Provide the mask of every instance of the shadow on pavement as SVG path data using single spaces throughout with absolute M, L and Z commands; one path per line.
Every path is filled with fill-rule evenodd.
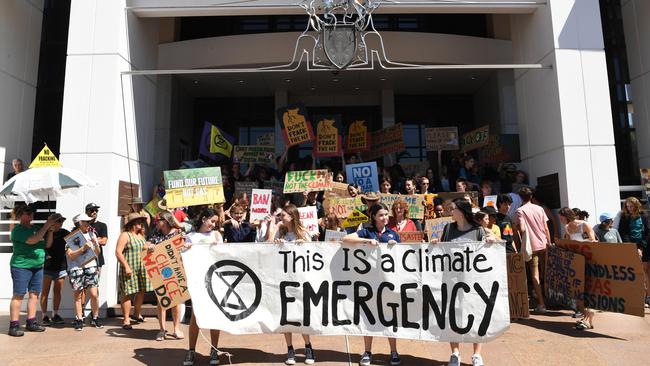
M 627 340 L 625 339 L 598 333 L 594 329 L 581 331 L 574 328 L 574 322 L 565 322 L 551 321 L 532 319 L 530 319 L 520 319 L 517 323 L 530 327 L 554 333 L 576 338 L 603 338 L 619 340 Z

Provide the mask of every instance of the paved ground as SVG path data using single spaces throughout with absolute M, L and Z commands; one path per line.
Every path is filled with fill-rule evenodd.
M 486 345 L 483 354 L 486 365 L 501 365 L 640 365 L 647 364 L 650 345 L 650 310 L 646 309 L 646 317 L 642 318 L 609 313 L 598 313 L 594 330 L 582 332 L 571 329 L 572 320 L 568 312 L 552 312 L 544 316 L 533 316 L 529 319 L 514 323 L 504 336 Z M 0 365 L 180 365 L 185 353 L 187 340 L 167 340 L 159 343 L 154 340 L 157 330 L 157 321 L 153 317 L 129 331 L 121 330 L 120 319 L 108 319 L 104 329 L 85 328 L 82 332 L 75 332 L 68 323 L 63 328 L 51 328 L 43 333 L 27 333 L 22 339 L 7 336 L 8 322 L 7 314 L 0 315 Z M 280 335 L 235 336 L 224 334 L 221 339 L 221 349 L 232 354 L 231 363 L 242 365 L 259 364 L 278 365 L 283 364 L 284 338 Z M 399 340 L 398 347 L 403 359 L 402 365 L 446 365 L 449 353 L 448 344 L 440 343 Z M 313 337 L 318 365 L 348 365 L 348 358 L 344 337 Z M 388 365 L 388 343 L 382 339 L 375 339 L 375 365 Z M 352 364 L 356 365 L 363 346 L 361 337 L 349 337 Z M 204 355 L 209 354 L 208 343 L 199 337 L 198 351 Z M 472 346 L 464 345 L 461 351 L 465 361 L 469 361 Z M 302 342 L 299 336 L 294 335 L 295 343 L 300 355 Z M 197 365 L 208 365 L 208 358 L 203 356 L 198 359 Z M 228 358 L 222 355 L 221 364 L 228 364 Z

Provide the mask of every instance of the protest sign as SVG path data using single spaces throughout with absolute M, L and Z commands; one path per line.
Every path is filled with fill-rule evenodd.
M 272 245 L 243 243 L 210 246 L 202 244 L 195 245 L 183 254 L 195 315 L 199 328 L 222 330 L 232 334 L 275 333 L 294 333 L 328 335 L 359 335 L 393 337 L 408 339 L 471 343 L 492 341 L 509 328 L 509 317 L 505 248 L 502 243 L 487 244 L 479 242 L 397 245 L 347 245 L 329 242 L 317 243 Z
M 445 206 L 445 210 L 447 210 L 447 206 L 454 200 L 459 198 L 463 199 L 467 195 L 471 195 L 472 205 L 476 209 L 478 206 L 478 192 L 474 191 L 469 192 L 443 192 L 437 193 L 437 197 L 443 201 L 443 206 Z
M 284 141 L 287 146 L 293 146 L 301 143 L 310 141 L 314 139 L 313 131 L 310 123 L 307 119 L 307 112 L 305 108 L 302 104 L 295 104 L 277 110 L 278 119 L 280 123 L 282 130 Z
M 235 184 L 235 188 L 234 192 L 235 196 L 236 196 L 241 193 L 246 193 L 249 199 L 249 201 L 252 194 L 252 189 L 256 189 L 260 186 L 259 185 L 257 181 L 236 181 Z
M 263 146 L 274 146 L 275 144 L 275 134 L 274 132 L 270 132 L 261 135 L 257 137 L 256 141 L 256 145 Z
M 526 263 L 524 260 L 522 253 L 509 253 L 507 257 L 508 285 L 510 315 L 511 319 L 525 318 L 529 318 L 529 309 L 528 292 L 526 272 Z
M 349 125 L 346 141 L 346 145 L 345 149 L 346 153 L 351 153 L 362 152 L 368 150 L 370 145 L 369 138 L 368 130 L 364 120 L 356 120 Z
M 425 128 L 426 138 L 426 147 L 427 151 L 459 150 L 459 136 L 457 127 L 442 127 L 438 128 Z
M 179 234 L 156 245 L 152 252 L 144 251 L 141 254 L 146 273 L 150 280 L 160 306 L 165 310 L 180 304 L 184 304 L 190 297 L 187 284 L 187 279 L 180 254 L 180 250 L 184 244 L 184 240 Z
M 80 255 L 73 259 L 66 253 L 67 265 L 68 269 L 76 268 L 80 268 L 82 267 L 96 258 L 96 253 L 92 250 L 85 250 Z M 70 248 L 72 251 L 76 251 L 81 248 L 89 241 L 79 229 L 76 229 L 69 234 L 64 237 L 66 243 L 66 247 Z
M 284 186 L 283 191 L 285 194 L 290 193 L 312 191 L 324 191 L 331 190 L 331 177 L 327 170 L 309 170 L 305 171 L 288 171 L 285 176 Z
M 327 205 L 324 204 L 325 208 L 328 212 L 333 211 L 336 216 L 340 218 L 346 218 L 355 210 L 362 211 L 366 209 L 366 205 L 362 202 L 360 196 L 355 197 L 343 198 L 334 197 L 330 196 L 327 200 Z
M 366 215 L 362 212 L 358 210 L 353 210 L 348 217 L 343 220 L 342 225 L 345 229 L 346 228 L 356 227 L 363 223 L 368 222 L 368 216 Z
M 462 135 L 461 144 L 463 152 L 467 152 L 487 145 L 489 140 L 489 124 L 476 129 Z
M 316 124 L 316 138 L 313 150 L 314 157 L 324 157 L 341 156 L 342 140 L 339 131 L 341 124 L 339 115 L 331 115 L 329 116 L 315 116 Z
M 160 206 L 161 202 L 161 199 L 158 194 L 154 194 L 154 196 L 151 201 L 148 202 L 144 208 L 151 216 L 155 218 L 162 210 Z
M 556 240 L 556 245 L 585 257 L 585 270 L 584 303 L 585 307 L 604 311 L 622 313 L 644 317 L 644 276 L 641 262 L 635 244 L 626 243 L 621 244 L 581 242 L 566 240 Z
M 546 299 L 545 300 L 547 304 L 555 304 L 565 306 L 575 310 L 583 311 L 585 279 L 585 257 L 557 246 L 548 246 L 547 250 L 545 266 L 545 277 L 544 286 Z
M 489 206 L 494 208 L 497 209 L 497 195 L 484 196 L 483 207 L 487 207 Z
M 409 218 L 418 219 L 423 219 L 424 215 L 424 199 L 423 195 L 409 195 L 387 194 L 380 194 L 380 202 L 385 204 L 389 209 L 389 215 L 392 216 L 392 206 L 396 200 L 400 200 L 405 201 L 408 207 L 409 211 Z
M 251 197 L 250 216 L 250 221 L 261 220 L 265 219 L 269 215 L 271 214 L 272 196 L 272 190 L 260 189 L 253 189 Z
M 436 238 L 440 241 L 442 240 L 443 231 L 445 226 L 449 223 L 453 222 L 453 219 L 450 217 L 443 217 L 425 221 L 425 231 L 427 232 L 429 239 Z
M 349 198 L 348 188 L 347 190 L 348 185 L 347 183 L 333 182 L 332 183 L 332 191 L 330 192 L 330 196 L 335 195 L 341 198 Z
M 165 198 L 167 203 L 167 208 L 173 208 L 185 206 L 219 203 L 225 202 L 221 172 L 219 167 L 201 168 L 164 171 L 164 181 L 166 192 Z
M 50 167 L 60 167 L 62 166 L 56 156 L 46 144 L 39 153 L 34 159 L 29 166 L 29 169 L 37 168 Z
M 400 231 L 402 232 L 398 232 L 400 239 L 401 243 L 410 242 L 421 242 L 425 240 L 425 233 L 422 231 Z
M 433 209 L 435 208 L 434 199 L 438 196 L 435 194 L 425 194 L 424 196 L 423 194 L 424 208 L 423 219 L 426 220 L 431 220 L 436 218 L 435 210 Z
M 139 185 L 132 183 L 123 181 L 119 181 L 118 186 L 118 216 L 122 216 L 126 215 L 131 212 L 131 204 L 134 198 L 139 196 Z
M 364 160 L 371 160 L 388 155 L 388 154 L 401 152 L 405 150 L 405 148 L 402 123 L 398 123 L 390 127 L 375 131 L 371 133 L 370 143 L 371 147 L 367 152 L 363 154 Z
M 327 229 L 329 230 L 326 230 L 324 241 L 327 242 L 340 242 L 347 233 L 345 231 L 341 231 L 331 230 Z
M 236 145 L 234 148 L 234 152 L 233 161 L 240 163 L 267 164 L 271 162 L 275 159 L 275 146 L 249 145 Z
M 301 223 L 310 235 L 319 235 L 319 228 L 318 221 L 317 210 L 316 206 L 307 206 L 305 207 L 299 207 L 298 209 L 300 216 Z
M 499 134 L 495 135 L 493 134 L 489 136 L 487 145 L 480 149 L 480 161 L 483 163 L 488 163 L 497 165 L 504 162 L 517 162 L 521 161 L 520 154 L 519 134 Z
M 408 177 L 412 176 L 416 174 L 421 174 L 426 171 L 429 167 L 429 161 L 407 162 L 400 161 L 399 164 L 404 172 L 405 176 Z
M 360 186 L 363 192 L 375 192 L 379 191 L 378 175 L 377 170 L 377 165 L 375 161 L 371 162 L 354 164 L 346 164 L 346 174 L 347 182 L 351 184 L 356 184 Z
M 266 189 L 271 189 L 274 195 L 283 195 L 284 183 L 283 181 L 269 180 L 267 180 L 263 182 L 263 188 Z

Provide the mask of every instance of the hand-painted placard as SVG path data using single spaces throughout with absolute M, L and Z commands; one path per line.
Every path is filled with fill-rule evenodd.
M 343 220 L 342 226 L 345 228 L 356 227 L 363 223 L 368 222 L 368 216 L 367 216 L 362 212 L 358 210 L 353 210 L 355 211 L 351 212 L 349 216 Z
M 267 180 L 263 182 L 263 188 L 266 189 L 270 189 L 272 190 L 274 195 L 283 195 L 284 183 L 283 181 L 271 180 Z
M 400 231 L 402 232 L 398 232 L 400 239 L 401 243 L 410 242 L 423 242 L 425 239 L 425 233 L 422 231 Z
M 251 197 L 250 216 L 250 221 L 262 220 L 271 214 L 272 196 L 272 190 L 262 189 L 253 189 Z
M 233 161 L 240 163 L 267 164 L 272 162 L 275 158 L 275 146 L 249 145 L 236 145 L 234 148 L 234 152 Z
M 346 153 L 350 153 L 363 152 L 368 150 L 370 145 L 369 136 L 368 130 L 364 120 L 356 120 L 349 125 L 346 141 L 346 145 L 345 149 Z
M 584 307 L 585 267 L 585 258 L 581 255 L 562 248 L 557 246 L 548 246 L 547 250 L 545 266 L 545 279 L 544 284 L 546 304 L 552 304 L 559 305 L 582 311 Z
M 309 234 L 313 236 L 319 234 L 319 228 L 318 221 L 317 210 L 316 206 L 307 206 L 305 207 L 299 207 L 298 210 L 300 214 L 300 219 L 302 224 Z
M 327 229 L 329 230 L 326 230 L 324 241 L 327 242 L 337 242 L 341 241 L 346 234 L 346 232 L 345 231 L 341 231 L 331 230 Z
M 644 305 L 644 278 L 642 266 L 635 244 L 628 243 L 618 244 L 582 242 L 566 240 L 556 240 L 556 245 L 581 255 L 585 256 L 585 294 L 584 303 L 585 307 L 611 312 L 623 313 L 643 317 L 645 312 Z
M 463 152 L 467 152 L 487 145 L 489 141 L 489 124 L 476 129 L 462 135 L 461 144 Z
M 389 209 L 389 215 L 392 216 L 392 206 L 396 200 L 401 200 L 406 202 L 409 210 L 409 218 L 416 219 L 423 219 L 424 215 L 425 202 L 424 201 L 424 196 L 419 194 L 413 195 L 384 194 L 383 194 L 380 194 L 380 202 L 385 204 Z
M 436 238 L 441 242 L 444 228 L 447 224 L 453 222 L 453 219 L 450 217 L 443 217 L 425 221 L 425 230 L 427 233 L 429 240 Z
M 381 130 L 372 132 L 370 142 L 371 148 L 367 152 L 363 154 L 365 160 L 371 160 L 388 155 L 388 154 L 401 152 L 405 150 L 403 127 L 401 122 L 390 127 L 382 129 Z
M 190 299 L 190 295 L 188 288 L 187 279 L 180 252 L 184 245 L 184 240 L 179 234 L 170 239 L 157 244 L 153 252 L 143 251 L 141 255 L 146 274 L 150 279 L 159 304 L 164 309 L 168 309 L 181 304 Z
M 316 124 L 316 138 L 313 150 L 314 156 L 319 157 L 325 157 L 340 156 L 342 147 L 342 140 L 339 129 L 341 125 L 340 120 L 340 115 L 330 115 L 326 116 L 315 116 Z
M 327 170 L 309 170 L 305 171 L 288 171 L 285 176 L 284 186 L 283 191 L 285 194 L 290 193 L 312 191 L 326 191 L 331 190 L 331 177 Z
M 275 146 L 275 133 L 273 132 L 268 132 L 270 133 L 265 133 L 257 137 L 256 141 L 256 145 L 263 146 Z
M 434 200 L 437 196 L 437 194 L 427 194 L 423 195 L 424 210 L 423 219 L 426 220 L 431 220 L 436 218 L 435 209 L 434 210 L 435 206 Z
M 361 211 L 365 210 L 366 206 L 361 200 L 360 196 L 355 197 L 343 198 L 329 196 L 326 201 L 328 205 L 324 205 L 327 212 L 333 212 L 337 217 L 342 218 L 347 218 L 353 211 L 357 210 Z
M 346 178 L 348 183 L 352 184 L 356 184 L 360 186 L 363 192 L 375 192 L 379 191 L 378 175 L 377 170 L 377 163 L 373 161 L 365 163 L 351 164 L 346 164 Z
M 508 287 L 510 315 L 511 319 L 528 318 L 529 316 L 529 307 L 528 292 L 526 272 L 526 263 L 521 253 L 512 253 L 507 255 Z
M 164 177 L 167 207 L 172 208 L 225 202 L 221 172 L 219 167 L 209 167 L 205 168 L 187 169 L 178 170 L 164 171 Z
M 454 127 L 425 128 L 426 138 L 426 147 L 427 151 L 459 150 L 459 139 L 458 128 L 454 126 Z
M 332 182 L 332 191 L 331 191 L 329 196 L 334 195 L 341 198 L 349 198 L 348 187 L 348 183 Z
M 492 207 L 496 209 L 497 209 L 497 195 L 488 195 L 490 196 L 485 196 L 483 202 L 483 207 Z
M 292 146 L 300 144 L 304 142 L 312 141 L 314 137 L 313 131 L 310 123 L 307 118 L 307 112 L 305 108 L 302 104 L 295 104 L 277 110 L 278 119 L 281 125 L 284 141 L 287 146 Z
M 252 193 L 253 189 L 258 189 L 259 185 L 257 181 L 236 181 L 235 184 L 235 190 L 234 192 L 235 196 L 241 193 L 246 193 L 249 200 L 250 200 Z

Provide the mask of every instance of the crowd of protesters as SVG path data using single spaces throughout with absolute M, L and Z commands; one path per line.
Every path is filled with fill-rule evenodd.
M 345 182 L 345 164 L 359 161 L 356 155 L 341 160 L 341 165 L 319 164 L 309 158 L 288 162 L 286 151 L 273 166 L 250 165 L 244 175 L 238 163 L 221 166 L 226 203 L 169 210 L 165 209 L 153 216 L 144 209 L 142 200 L 133 199 L 132 212 L 122 218 L 122 233 L 117 237 L 115 253 L 120 266 L 118 279 L 123 317 L 122 329 L 133 330 L 133 325 L 144 321 L 142 306 L 145 292 L 151 291 L 151 283 L 146 275 L 140 254 L 179 234 L 184 235 L 187 249 L 197 243 L 249 242 L 300 243 L 323 240 L 326 230 L 347 231 L 343 243 L 376 245 L 400 243 L 400 231 L 423 231 L 423 222 L 409 218 L 409 208 L 404 200 L 398 200 L 390 207 L 380 202 L 380 193 L 395 193 L 409 195 L 452 191 L 461 192 L 479 191 L 479 199 L 473 201 L 470 194 L 449 202 L 433 199 L 435 217 L 450 216 L 454 221 L 445 226 L 442 237 L 426 239 L 431 243 L 462 241 L 505 241 L 505 252 L 512 253 L 530 250 L 529 270 L 534 312 L 542 315 L 547 311 L 542 286 L 545 251 L 558 238 L 612 243 L 631 242 L 637 245 L 646 277 L 650 275 L 648 239 L 650 231 L 647 217 L 636 198 L 627 199 L 620 214 L 600 213 L 598 226 L 592 227 L 585 220 L 590 214 L 578 209 L 560 208 L 558 222 L 545 203 L 545 195 L 528 186 L 526 173 L 509 165 L 496 168 L 480 167 L 471 155 L 457 157 L 447 166 L 436 169 L 427 167 L 423 172 L 406 175 L 399 163 L 381 169 L 379 192 L 362 192 L 358 185 L 348 184 L 348 197 L 361 196 L 369 221 L 354 228 L 343 228 L 341 220 L 322 203 L 328 197 L 321 192 L 274 194 L 271 215 L 262 220 L 249 221 L 249 198 L 245 192 L 235 192 L 236 181 L 257 181 L 261 189 L 267 180 L 282 180 L 287 170 L 330 169 L 334 181 Z M 32 224 L 34 209 L 28 205 L 17 205 L 13 215 L 19 223 L 12 230 L 13 253 L 11 261 L 13 292 L 10 309 L 10 336 L 24 335 L 19 323 L 20 305 L 28 292 L 26 331 L 45 331 L 44 325 L 61 324 L 65 322 L 58 312 L 66 276 L 74 292 L 75 316 L 72 327 L 81 332 L 85 323 L 83 308 L 88 296 L 92 309 L 87 319 L 92 327 L 100 328 L 104 326 L 98 315 L 98 285 L 104 260 L 103 248 L 108 242 L 106 225 L 97 220 L 99 206 L 90 202 L 84 211 L 72 219 L 75 228 L 79 230 L 85 241 L 79 248 L 68 247 L 65 238 L 71 233 L 62 227 L 66 219 L 59 214 L 51 214 L 43 225 Z M 173 333 L 166 332 L 166 311 L 158 307 L 159 330 L 156 341 L 185 338 L 180 326 L 181 308 L 172 308 Z M 315 206 L 320 220 L 319 234 L 311 235 L 301 223 L 298 207 Z M 189 345 L 183 365 L 193 366 L 199 329 L 192 315 L 188 337 Z M 574 327 L 578 330 L 593 329 L 594 310 L 581 309 L 574 316 L 580 318 Z M 218 345 L 219 330 L 211 330 L 210 365 L 219 363 Z M 364 337 L 365 348 L 359 360 L 360 366 L 370 365 L 372 361 L 372 337 Z M 309 335 L 302 334 L 305 344 L 304 363 L 311 364 L 317 360 Z M 287 354 L 285 363 L 292 366 L 296 361 L 292 333 L 286 333 Z M 396 338 L 388 338 L 391 351 L 390 365 L 401 364 Z M 460 365 L 459 344 L 451 343 L 450 366 Z M 473 344 L 472 365 L 482 365 L 481 344 Z M 483 199 L 497 194 L 496 206 L 482 207 Z M 77 259 L 90 250 L 95 254 L 91 261 L 81 262 Z M 41 298 L 42 322 L 37 321 L 36 310 L 39 294 Z M 47 308 L 50 289 L 54 292 L 52 312 Z M 164 187 L 157 186 L 155 193 L 164 198 Z M 650 305 L 650 291 L 645 300 Z

